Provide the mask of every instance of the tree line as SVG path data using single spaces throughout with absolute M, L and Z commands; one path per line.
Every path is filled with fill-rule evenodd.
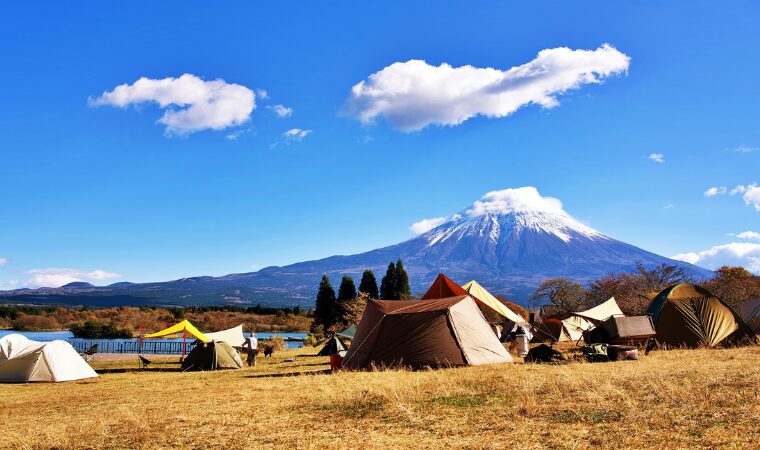
M 661 291 L 671 285 L 679 283 L 695 283 L 695 280 L 684 268 L 664 263 L 649 270 L 641 264 L 637 264 L 632 273 L 609 274 L 584 286 L 566 277 L 552 278 L 545 280 L 535 291 L 530 300 L 533 306 L 544 305 L 544 317 L 563 318 L 573 312 L 597 306 L 613 296 L 624 314 L 629 315 L 640 315 L 644 313 L 651 302 Z M 760 277 L 754 275 L 742 267 L 723 266 L 715 271 L 712 279 L 699 283 L 704 287 L 733 307 L 746 300 L 760 297 Z
M 373 271 L 368 269 L 364 271 L 357 291 L 352 277 L 346 275 L 342 277 L 337 296 L 327 275 L 323 275 L 318 289 L 315 306 L 313 330 L 322 331 L 334 330 L 338 327 L 347 326 L 352 323 L 358 324 L 360 318 L 368 299 L 403 300 L 412 298 L 408 275 L 402 262 L 399 258 L 395 263 L 390 262 L 379 288 Z

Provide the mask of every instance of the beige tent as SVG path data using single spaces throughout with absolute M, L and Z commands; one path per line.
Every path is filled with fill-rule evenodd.
M 523 323 L 526 320 L 512 311 L 505 305 L 474 280 L 472 280 L 461 287 L 478 302 L 484 305 L 505 317 L 509 320 L 513 322 Z
M 370 300 L 343 362 L 344 367 L 351 369 L 364 369 L 387 366 L 405 366 L 413 368 L 458 366 L 508 362 L 512 362 L 512 358 L 495 336 L 471 295 L 453 297 L 420 301 Z
M 242 324 L 232 328 L 216 332 L 204 333 L 207 338 L 214 341 L 224 342 L 233 347 L 241 347 L 246 343 L 246 339 L 243 333 L 243 326 Z
M 12 383 L 41 382 L 62 382 L 97 377 L 95 372 L 74 349 L 69 343 L 59 340 L 48 342 L 41 342 L 33 341 L 20 334 L 10 334 L 0 339 L 0 382 Z
M 738 313 L 751 329 L 756 333 L 760 333 L 760 298 L 756 298 L 745 301 L 737 306 L 737 311 Z
M 567 340 L 578 341 L 582 336 L 584 331 L 590 330 L 600 323 L 612 316 L 624 316 L 613 297 L 603 303 L 585 311 L 576 312 L 566 319 L 562 321 L 563 328 L 558 341 L 563 341 Z

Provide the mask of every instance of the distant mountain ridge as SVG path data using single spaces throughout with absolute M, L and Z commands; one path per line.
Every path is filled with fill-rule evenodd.
M 279 267 L 267 267 L 256 272 L 232 274 L 218 277 L 202 276 L 155 283 L 115 283 L 110 286 L 98 287 L 83 283 L 71 283 L 60 288 L 28 289 L 0 292 L 0 300 L 15 302 L 84 304 L 98 306 L 111 306 L 119 304 L 144 305 L 178 305 L 223 304 L 312 307 L 321 275 L 328 274 L 336 285 L 345 273 L 358 279 L 366 268 L 374 270 L 379 283 L 389 262 L 401 258 L 408 272 L 413 293 L 423 293 L 440 271 L 460 283 L 475 279 L 492 292 L 524 304 L 543 278 L 566 276 L 584 284 L 610 273 L 631 272 L 638 262 L 649 268 L 664 263 L 681 266 L 700 280 L 713 274 L 706 269 L 660 256 L 609 237 L 581 223 L 559 208 L 510 208 L 506 211 L 486 209 L 482 211 L 467 210 L 453 216 L 437 227 L 401 243 L 354 255 L 336 256 Z

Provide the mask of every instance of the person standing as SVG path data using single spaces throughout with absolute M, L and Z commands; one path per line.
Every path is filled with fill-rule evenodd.
M 247 363 L 249 367 L 255 366 L 256 362 L 256 357 L 259 351 L 258 348 L 258 342 L 253 331 L 250 332 L 250 337 L 246 339 L 245 347 L 248 354 L 247 357 Z

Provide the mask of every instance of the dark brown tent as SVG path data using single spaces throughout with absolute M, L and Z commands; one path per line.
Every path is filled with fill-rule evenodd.
M 343 361 L 343 366 L 350 369 L 366 369 L 375 366 L 405 366 L 413 368 L 473 365 L 512 361 L 511 357 L 495 336 L 473 299 L 469 295 L 424 301 L 369 300 L 355 336 Z
M 439 299 L 459 296 L 468 295 L 467 291 L 452 280 L 444 275 L 439 273 L 439 274 L 427 292 L 422 296 L 421 300 Z
M 711 292 L 699 286 L 688 284 L 676 284 L 665 289 L 651 302 L 646 313 L 651 315 L 656 329 L 658 342 L 671 346 L 685 346 L 689 347 L 708 346 L 712 347 L 721 344 L 733 344 L 756 339 L 749 327 L 736 312 Z

